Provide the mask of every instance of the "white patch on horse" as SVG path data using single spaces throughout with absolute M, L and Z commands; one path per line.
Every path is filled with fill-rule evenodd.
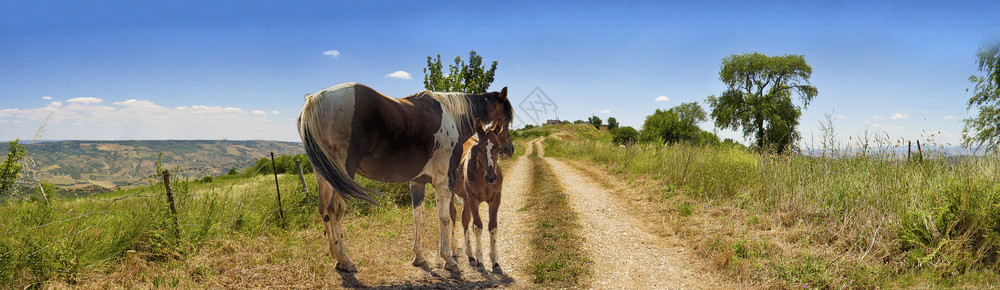
M 494 165 L 491 152 L 494 145 L 493 144 L 490 140 L 487 139 L 487 151 L 486 149 L 487 155 L 486 153 L 488 163 L 490 168 L 494 167 Z
M 356 93 L 355 87 L 357 83 L 349 82 L 340 84 L 306 96 L 306 106 L 319 106 L 311 111 L 312 116 L 300 116 L 300 118 L 310 118 L 315 130 L 314 135 L 319 140 L 325 140 L 329 142 L 319 142 L 325 148 L 324 152 L 336 156 L 326 156 L 340 166 L 345 166 L 347 153 L 351 136 L 353 117 L 355 109 Z M 319 112 L 323 112 L 324 117 L 315 116 Z

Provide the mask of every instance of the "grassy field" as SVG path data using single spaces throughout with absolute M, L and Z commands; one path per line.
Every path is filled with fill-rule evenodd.
M 1000 281 L 1000 234 L 1000 160 L 995 156 L 975 158 L 935 158 L 929 156 L 922 162 L 907 162 L 890 153 L 857 156 L 844 154 L 826 158 L 797 155 L 760 155 L 739 147 L 703 147 L 684 145 L 638 145 L 627 147 L 611 145 L 600 137 L 580 133 L 583 127 L 562 128 L 542 127 L 548 136 L 572 136 L 568 138 L 546 138 L 547 155 L 579 161 L 580 167 L 598 167 L 594 177 L 621 181 L 618 189 L 646 202 L 643 206 L 647 215 L 666 216 L 654 227 L 684 237 L 691 247 L 738 280 L 767 287 L 869 288 L 874 287 L 973 287 L 996 286 Z M 631 186 L 642 190 L 627 190 Z
M 0 207 L 0 222 L 0 285 L 17 288 L 63 284 L 92 286 L 127 285 L 142 287 L 151 286 L 204 285 L 205 279 L 191 279 L 221 272 L 226 267 L 185 269 L 191 265 L 184 260 L 200 257 L 204 259 L 226 259 L 226 253 L 204 254 L 222 245 L 226 248 L 296 244 L 303 244 L 303 235 L 315 234 L 308 250 L 292 251 L 279 247 L 273 251 L 276 258 L 283 259 L 296 255 L 302 258 L 325 257 L 322 238 L 322 226 L 316 213 L 315 180 L 310 173 L 306 177 L 313 192 L 308 197 L 299 190 L 301 184 L 297 175 L 278 175 L 282 189 L 284 221 L 279 216 L 273 176 L 218 176 L 210 183 L 174 180 L 172 186 L 176 201 L 177 223 L 175 227 L 167 205 L 162 184 L 101 194 L 83 198 L 56 199 L 48 203 L 40 201 L 12 201 Z M 350 243 L 364 244 L 373 239 L 397 236 L 406 228 L 399 223 L 411 217 L 408 185 L 377 183 L 362 179 L 362 186 L 379 189 L 387 195 L 375 198 L 386 206 L 378 208 L 355 202 L 345 223 Z M 248 259 L 245 266 L 259 265 L 267 262 Z M 370 226 L 382 229 L 366 234 L 361 231 Z M 409 246 L 398 246 L 407 253 Z M 369 261 L 359 260 L 363 267 Z M 434 210 L 432 201 L 428 211 Z

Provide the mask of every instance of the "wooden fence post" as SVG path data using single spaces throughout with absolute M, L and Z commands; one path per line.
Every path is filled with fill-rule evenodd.
M 909 161 L 911 157 L 912 145 L 912 141 L 908 141 L 907 161 Z
M 922 163 L 922 152 L 919 140 L 917 140 L 918 154 L 918 162 Z
M 171 214 L 172 219 L 174 226 L 174 234 L 179 241 L 180 237 L 179 226 L 177 218 L 177 214 L 174 200 L 172 190 L 170 184 L 170 173 L 168 170 L 164 169 L 162 173 L 163 175 L 163 179 L 167 200 Z
M 305 179 L 303 170 L 301 165 L 301 161 L 299 159 L 295 159 L 295 160 L 298 170 L 299 175 L 304 193 L 304 198 L 308 198 L 309 194 L 309 190 L 307 186 L 306 179 Z
M 275 163 L 274 160 L 274 154 L 272 150 L 271 155 L 272 167 L 272 171 L 274 176 L 276 187 L 278 205 L 279 209 L 279 213 L 282 223 L 282 229 L 286 228 L 285 223 L 285 219 L 281 202 L 280 187 L 278 181 Z

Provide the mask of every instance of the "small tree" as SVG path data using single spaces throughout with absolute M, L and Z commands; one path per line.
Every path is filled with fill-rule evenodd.
M 593 116 L 589 118 L 587 122 L 592 125 L 596 127 L 594 128 L 600 129 L 601 124 L 602 126 L 602 121 L 599 117 L 595 116 Z
M 978 146 L 995 153 L 1000 151 L 1000 40 L 985 43 L 977 53 L 979 70 L 985 74 L 984 76 L 972 76 L 968 79 L 975 84 L 973 96 L 968 100 L 967 109 L 978 107 L 979 111 L 978 116 L 964 120 L 965 125 L 962 144 L 966 147 Z
M 633 128 L 628 126 L 612 129 L 612 140 L 613 144 L 620 145 L 629 145 L 633 144 L 637 141 L 639 137 L 639 133 Z
M 13 189 L 22 169 L 22 164 L 20 164 L 20 160 L 26 155 L 27 151 L 19 142 L 19 138 L 9 142 L 9 151 L 4 161 L 0 165 L 0 195 L 9 195 Z
M 607 120 L 607 125 L 609 130 L 613 130 L 619 127 L 619 124 L 617 120 L 613 117 L 609 117 Z
M 696 125 L 707 120 L 707 115 L 700 105 L 695 102 L 690 102 L 681 104 L 668 110 L 663 110 L 657 109 L 654 113 L 646 118 L 640 136 L 640 140 L 644 142 L 662 142 L 671 143 L 684 141 L 693 142 L 700 144 L 712 144 L 711 139 L 706 137 L 701 129 Z M 702 142 L 707 140 L 709 143 Z
M 493 60 L 491 67 L 487 69 L 482 62 L 482 57 L 472 50 L 469 57 L 468 64 L 462 61 L 461 57 L 456 57 L 453 64 L 449 65 L 449 71 L 447 75 L 444 74 L 440 54 L 434 58 L 427 56 L 427 67 L 424 68 L 424 85 L 427 90 L 442 92 L 457 92 L 472 93 L 476 94 L 485 93 L 494 80 L 498 62 Z

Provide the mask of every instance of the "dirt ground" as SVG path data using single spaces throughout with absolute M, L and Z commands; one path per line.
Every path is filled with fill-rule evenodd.
M 551 158 L 543 158 L 544 162 L 548 163 L 558 177 L 572 208 L 580 215 L 582 228 L 581 234 L 586 241 L 584 248 L 594 261 L 591 271 L 591 287 L 596 288 L 653 289 L 739 288 L 706 271 L 706 267 L 683 247 L 672 245 L 666 239 L 645 231 L 640 220 L 630 214 L 616 197 L 608 193 L 599 181 L 592 180 L 572 167 L 558 160 Z

